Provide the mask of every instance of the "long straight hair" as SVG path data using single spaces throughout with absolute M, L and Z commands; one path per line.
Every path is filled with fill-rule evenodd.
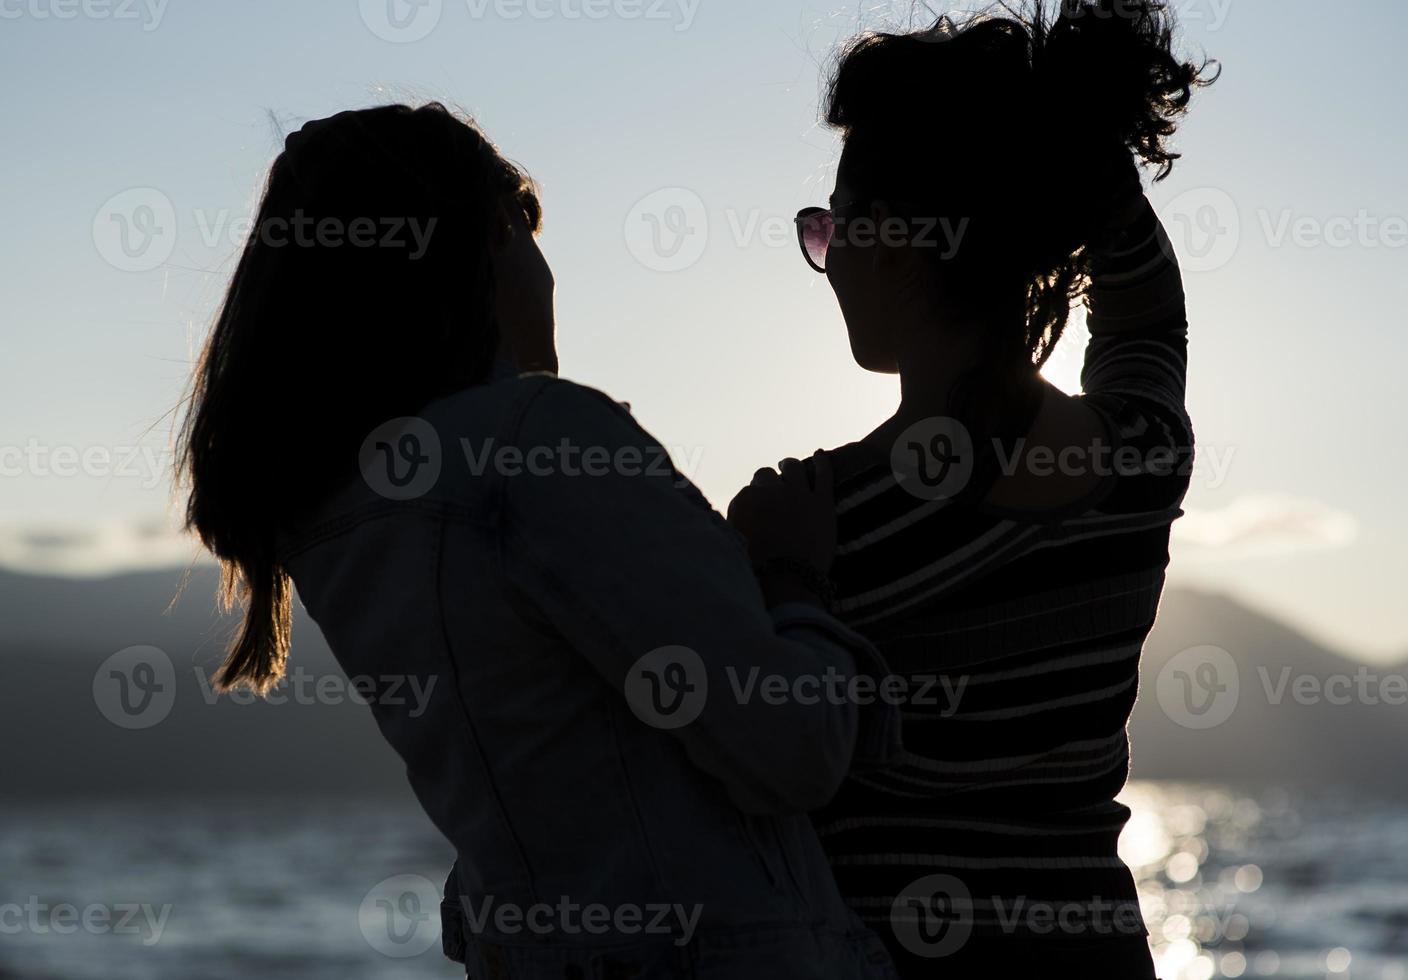
M 541 219 L 536 189 L 528 177 L 505 160 L 474 125 L 434 103 L 415 108 L 397 105 L 347 112 L 308 124 L 290 136 L 270 171 L 259 211 L 194 374 L 178 438 L 176 472 L 186 492 L 185 523 L 221 563 L 220 603 L 243 606 L 243 620 L 213 681 L 218 691 L 245 688 L 264 694 L 284 675 L 290 643 L 291 583 L 277 556 L 277 533 L 358 472 L 356 455 L 365 436 L 378 425 L 485 378 L 492 369 L 498 342 L 490 242 L 500 216 L 519 208 L 535 232 Z

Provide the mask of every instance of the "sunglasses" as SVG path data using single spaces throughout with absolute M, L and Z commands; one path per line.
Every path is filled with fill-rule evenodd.
M 822 274 L 826 273 L 826 261 L 830 243 L 835 231 L 836 223 L 836 208 L 809 207 L 800 210 L 795 219 L 800 247 L 807 264 L 815 271 Z
M 799 244 L 804 257 L 809 266 L 818 273 L 825 274 L 828 252 L 836 231 L 838 219 L 845 220 L 843 212 L 861 212 L 866 206 L 855 200 L 829 208 L 813 207 L 801 209 L 794 220 L 797 228 Z M 895 202 L 895 207 L 912 209 L 914 205 Z

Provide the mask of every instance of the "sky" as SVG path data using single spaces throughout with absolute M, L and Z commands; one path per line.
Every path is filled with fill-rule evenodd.
M 790 220 L 798 208 L 827 200 L 839 144 L 818 122 L 822 72 L 838 42 L 859 30 L 929 23 L 925 6 L 804 0 L 249 0 L 0 0 L 0 129 L 4 134 L 0 291 L 0 566 L 83 576 L 190 561 L 194 547 L 174 534 L 168 464 L 173 417 L 282 133 L 344 108 L 436 98 L 466 110 L 543 185 L 544 250 L 556 271 L 562 374 L 623 399 L 721 509 L 758 466 L 850 441 L 874 428 L 896 405 L 897 380 L 863 373 L 851 360 L 833 294 L 799 257 Z M 1223 80 L 1200 95 L 1177 141 L 1186 158 L 1151 194 L 1183 258 L 1192 330 L 1189 402 L 1202 458 L 1174 544 L 1173 582 L 1235 594 L 1351 654 L 1379 662 L 1408 655 L 1408 521 L 1400 504 L 1408 471 L 1397 421 L 1408 406 L 1400 371 L 1408 350 L 1408 197 L 1402 177 L 1408 142 L 1398 103 L 1408 88 L 1408 6 L 1393 0 L 1358 0 L 1345 12 L 1307 1 L 1182 0 L 1183 48 L 1222 60 Z M 1077 324 L 1047 374 L 1073 389 L 1084 335 Z M 954 93 L 897 93 L 938 126 Z M 1051 93 L 1051 110 L 1078 110 L 1080 93 Z

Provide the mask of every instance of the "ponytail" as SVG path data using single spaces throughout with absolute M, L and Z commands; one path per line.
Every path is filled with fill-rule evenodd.
M 1179 155 L 1168 145 L 1196 87 L 1212 83 L 1207 63 L 1182 60 L 1173 52 L 1174 20 L 1166 0 L 1016 0 L 999 5 L 1005 16 L 978 15 L 961 24 L 946 16 L 932 29 L 904 34 L 866 33 L 843 47 L 826 92 L 826 120 L 845 140 L 841 175 L 857 197 L 888 202 L 913 218 L 967 220 L 962 246 L 937 259 L 934 278 L 945 310 L 988 323 L 982 347 L 991 377 L 1008 378 L 1046 363 L 1064 332 L 1073 306 L 1089 288 L 1089 247 L 1108 223 L 1107 207 L 1114 188 L 1137 178 L 1135 159 L 1156 169 L 1156 181 L 1167 177 Z

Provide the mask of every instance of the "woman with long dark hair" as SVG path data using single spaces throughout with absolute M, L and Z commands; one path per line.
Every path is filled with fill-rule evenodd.
M 217 676 L 218 687 L 267 691 L 281 679 L 289 653 L 292 585 L 349 676 L 399 681 L 425 698 L 362 690 L 426 812 L 459 853 L 444 907 L 446 950 L 477 978 L 877 978 L 893 976 L 884 950 L 843 904 L 805 812 L 827 801 L 851 765 L 879 764 L 896 751 L 897 712 L 825 699 L 734 697 L 734 687 L 754 669 L 787 685 L 827 674 L 849 679 L 883 670 L 866 643 L 826 614 L 818 582 L 834 547 L 829 481 L 824 465 L 809 479 L 800 465 L 762 482 L 736 507 L 735 520 L 754 533 L 748 550 L 625 410 L 598 392 L 556 378 L 551 272 L 534 241 L 541 214 L 535 187 L 470 124 L 432 104 L 353 111 L 303 126 L 274 163 L 258 215 L 199 365 L 181 443 L 189 525 L 224 566 L 226 599 L 243 601 L 244 624 Z
M 897 412 L 864 438 L 827 454 L 835 474 L 839 545 L 832 575 L 840 618 L 874 642 L 906 685 L 905 750 L 898 766 L 856 777 L 814 818 L 845 897 L 887 942 L 904 977 L 1063 976 L 1133 980 L 1154 975 L 1134 881 L 1115 849 L 1129 811 L 1115 801 L 1129 771 L 1126 723 L 1136 695 L 1141 646 L 1154 621 L 1167 563 L 1169 530 L 1188 485 L 1193 435 L 1184 407 L 1187 326 L 1180 277 L 1169 242 L 1144 195 L 1136 160 L 1166 176 L 1177 156 L 1166 143 L 1207 70 L 1173 55 L 1170 13 L 1160 0 L 1100 0 L 1025 7 L 913 34 L 869 34 L 849 43 L 830 82 L 825 119 L 845 140 L 831 204 L 798 215 L 799 237 L 807 262 L 827 276 L 843 312 L 855 360 L 866 370 L 899 374 L 903 394 Z M 1068 397 L 1038 376 L 1081 298 L 1090 312 L 1082 396 Z

